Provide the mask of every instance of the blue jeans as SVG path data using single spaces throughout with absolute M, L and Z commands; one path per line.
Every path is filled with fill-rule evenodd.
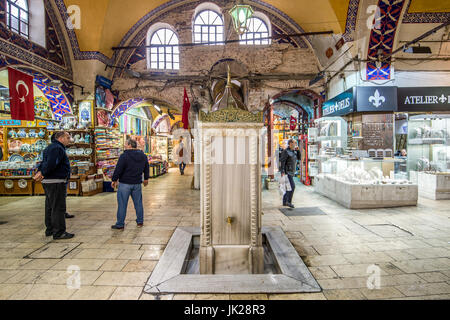
M 185 170 L 186 164 L 183 162 L 179 164 L 180 173 L 184 173 L 184 168 Z
M 292 198 L 294 193 L 295 187 L 295 183 L 292 175 L 287 175 L 292 190 L 285 193 L 283 197 L 283 204 L 291 204 L 292 202 Z
M 141 184 L 131 185 L 129 184 L 119 183 L 117 194 L 118 207 L 117 214 L 117 219 L 116 226 L 121 227 L 125 226 L 125 221 L 128 203 L 129 198 L 131 194 L 134 205 L 136 212 L 137 217 L 136 221 L 138 224 L 142 224 L 144 219 L 144 214 L 142 198 L 142 188 Z

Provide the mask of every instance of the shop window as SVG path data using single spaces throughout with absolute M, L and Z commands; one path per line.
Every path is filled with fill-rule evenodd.
M 153 32 L 149 32 L 149 43 L 150 47 L 148 51 L 149 59 L 149 68 L 153 69 L 168 70 L 179 70 L 180 66 L 179 51 L 179 41 L 177 36 L 175 32 L 168 28 L 160 28 Z
M 24 37 L 29 38 L 29 8 L 27 0 L 6 0 L 6 12 L 7 24 L 8 28 L 14 32 Z
M 217 12 L 210 10 L 204 10 L 197 14 L 194 20 L 193 31 L 194 43 L 215 43 L 215 45 L 223 44 L 224 36 L 224 26 L 222 17 Z
M 271 39 L 267 39 L 271 34 L 270 29 L 270 24 L 264 17 L 256 15 L 249 19 L 249 30 L 240 37 L 240 45 L 268 45 L 271 43 Z

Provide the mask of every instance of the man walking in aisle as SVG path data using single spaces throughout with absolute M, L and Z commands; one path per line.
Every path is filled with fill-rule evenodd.
M 143 227 L 144 215 L 142 196 L 142 188 L 141 184 L 143 183 L 144 187 L 148 185 L 149 173 L 149 165 L 147 157 L 141 150 L 137 149 L 137 142 L 132 139 L 127 139 L 125 146 L 125 151 L 120 157 L 116 166 L 112 179 L 112 187 L 114 188 L 118 187 L 117 196 L 118 205 L 117 216 L 117 223 L 111 227 L 113 229 L 124 230 L 126 214 L 130 194 L 132 198 L 136 212 L 137 217 L 136 222 L 138 227 Z
M 70 163 L 65 150 L 66 146 L 72 141 L 69 133 L 63 131 L 55 133 L 51 144 L 43 151 L 43 160 L 39 166 L 38 171 L 34 178 L 37 182 L 42 182 L 46 197 L 45 202 L 45 214 L 46 236 L 53 236 L 54 240 L 74 238 L 74 234 L 66 232 L 65 216 L 66 210 L 67 182 L 70 177 Z
M 184 137 L 180 137 L 178 147 L 177 147 L 175 155 L 176 161 L 179 165 L 180 173 L 182 175 L 184 175 L 184 172 L 186 165 L 188 155 L 189 155 L 186 148 L 184 147 L 183 138 Z
M 280 157 L 280 164 L 281 162 L 280 170 L 282 176 L 287 175 L 291 187 L 291 191 L 286 192 L 283 197 L 283 206 L 287 206 L 294 209 L 294 205 L 292 203 L 292 198 L 294 193 L 295 187 L 295 183 L 293 177 L 295 176 L 297 161 L 301 159 L 301 153 L 294 139 L 290 139 L 288 143 L 288 147 L 283 151 Z

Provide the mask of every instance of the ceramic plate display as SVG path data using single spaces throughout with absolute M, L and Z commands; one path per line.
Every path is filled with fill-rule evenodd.
M 20 148 L 21 152 L 31 152 L 31 146 L 28 144 L 22 144 L 21 149 Z
M 84 149 L 82 148 L 78 148 L 76 152 L 77 155 L 83 155 L 84 153 Z
M 86 154 L 87 156 L 92 154 L 93 150 L 90 148 L 86 148 L 84 152 L 85 156 Z
M 66 152 L 67 152 L 68 155 L 76 155 L 77 149 L 73 147 L 72 148 L 68 148 Z
M 23 158 L 25 162 L 29 162 L 34 161 L 36 157 L 34 157 L 36 156 L 30 153 L 28 153 L 24 155 Z
M 24 160 L 22 156 L 18 154 L 14 154 L 10 156 L 9 161 L 10 162 L 23 162 Z
M 26 188 L 28 183 L 27 182 L 26 180 L 22 179 L 18 181 L 18 184 L 19 188 L 24 189 Z
M 14 185 L 14 182 L 11 180 L 5 180 L 5 183 L 4 184 L 6 189 L 12 189 Z

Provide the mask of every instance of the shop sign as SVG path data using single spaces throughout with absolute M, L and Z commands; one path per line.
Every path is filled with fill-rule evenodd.
M 27 121 L 8 119 L 0 119 L 0 126 L 4 126 L 21 127 L 48 127 L 49 123 L 46 121 Z
M 444 111 L 450 111 L 450 87 L 409 87 L 407 88 L 398 88 L 398 101 L 399 111 L 408 112 L 421 112 Z
M 21 120 L 12 120 L 8 119 L 6 120 L 0 120 L 0 126 L 21 126 L 22 122 Z
M 97 84 L 102 86 L 106 89 L 111 89 L 112 85 L 112 80 L 110 80 L 102 76 L 98 75 L 96 77 L 96 82 Z
M 334 98 L 327 101 L 323 105 L 323 110 L 322 114 L 325 118 L 325 116 L 341 116 L 354 112 L 354 88 L 353 88 L 346 91 L 339 95 Z
M 357 112 L 392 112 L 397 111 L 397 87 L 369 86 L 371 87 L 357 87 L 356 102 L 357 100 Z

